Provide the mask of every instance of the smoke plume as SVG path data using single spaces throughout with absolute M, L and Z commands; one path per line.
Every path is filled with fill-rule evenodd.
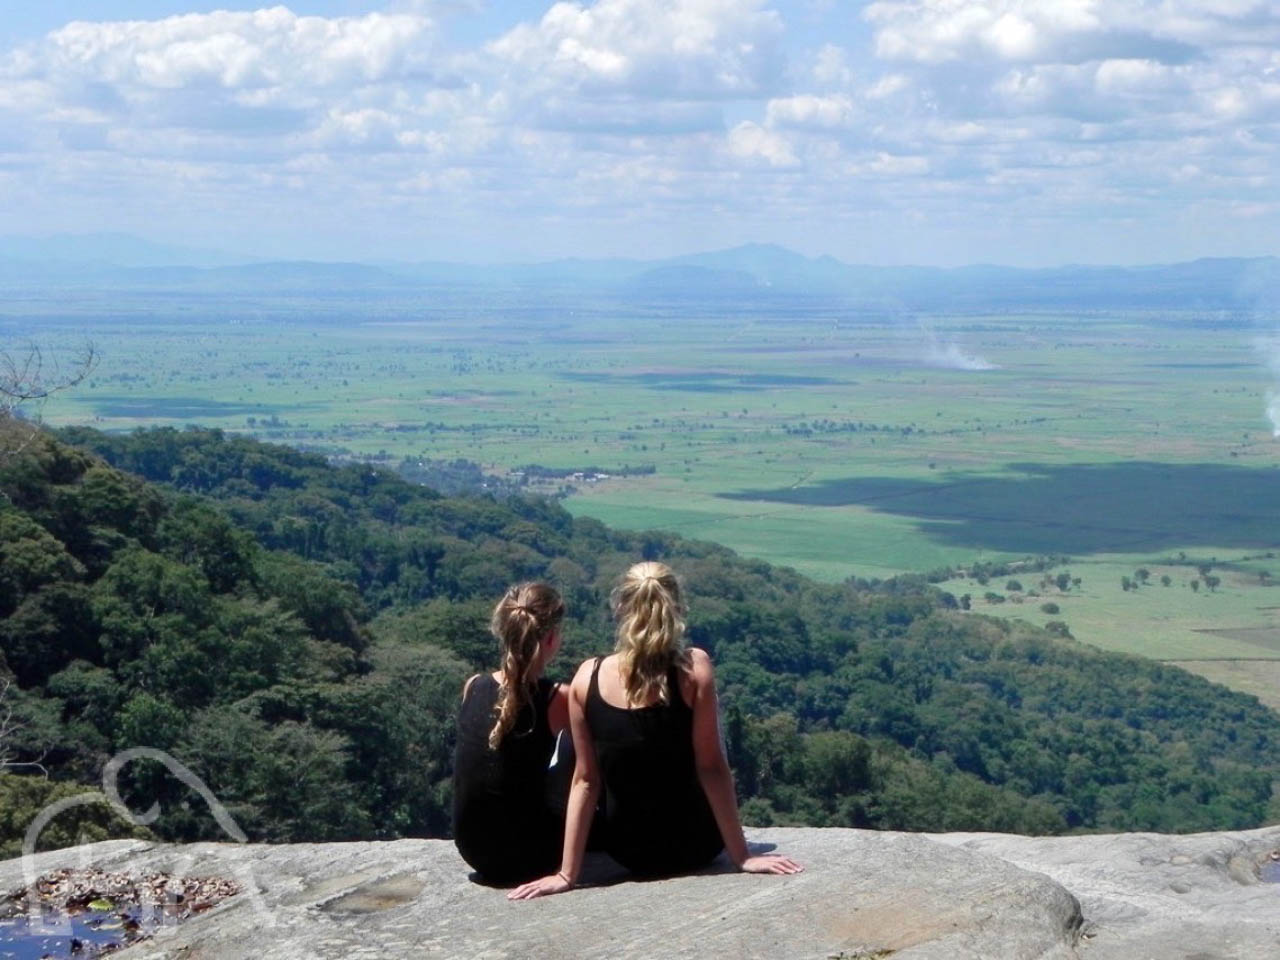
M 967 352 L 954 342 L 942 343 L 932 336 L 923 358 L 926 365 L 937 368 L 970 371 L 983 371 L 999 369 L 998 365 L 994 364 L 979 356 Z
M 1260 339 L 1255 341 L 1254 345 L 1269 369 L 1276 385 L 1265 393 L 1266 404 L 1266 414 L 1271 424 L 1274 438 L 1280 438 L 1280 339 L 1264 340 Z

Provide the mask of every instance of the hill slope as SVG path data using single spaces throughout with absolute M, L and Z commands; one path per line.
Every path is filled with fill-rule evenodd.
M 618 533 L 541 500 L 448 498 L 368 466 L 332 467 L 318 457 L 210 431 L 157 430 L 125 437 L 75 430 L 41 440 L 1 465 L 0 668 L 17 679 L 16 705 L 29 724 L 14 744 L 24 755 L 41 752 L 56 779 L 93 780 L 111 752 L 143 743 L 168 750 L 206 779 L 254 839 L 285 840 L 441 835 L 447 831 L 453 706 L 463 677 L 494 660 L 485 625 L 490 604 L 509 582 L 538 576 L 561 586 L 571 610 L 565 654 L 552 669 L 566 678 L 577 660 L 611 645 L 605 600 L 613 578 L 638 557 L 662 557 L 683 574 L 691 596 L 690 637 L 716 657 L 723 694 L 727 743 L 749 822 L 913 829 L 980 829 L 1048 833 L 1077 829 L 1222 830 L 1264 823 L 1280 763 L 1280 718 L 1250 698 L 1153 662 L 1099 653 L 1025 625 L 957 618 L 947 597 L 918 581 L 826 586 L 711 545 L 668 536 Z M 185 790 L 161 770 L 137 768 L 125 791 L 142 806 L 159 797 L 167 812 L 154 830 L 179 840 L 216 833 L 208 817 L 177 805 Z

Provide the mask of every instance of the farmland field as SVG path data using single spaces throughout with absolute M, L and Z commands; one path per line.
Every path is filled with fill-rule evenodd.
M 541 481 L 534 489 L 572 488 L 565 506 L 620 528 L 665 530 L 717 542 L 822 579 L 887 576 L 1062 554 L 1079 587 L 1040 589 L 1040 572 L 1017 576 L 1022 590 L 949 577 L 943 589 L 971 596 L 975 612 L 1067 623 L 1073 636 L 1101 647 L 1186 663 L 1242 688 L 1249 669 L 1221 665 L 1280 660 L 1280 596 L 1269 576 L 1280 573 L 1280 450 L 1264 412 L 1272 377 L 1255 343 L 1265 324 L 1192 311 L 918 316 L 850 309 L 821 301 L 702 306 L 600 302 L 341 300 L 256 303 L 214 298 L 180 308 L 153 298 L 106 305 L 9 301 L 0 317 L 7 341 L 33 336 L 57 350 L 91 337 L 103 355 L 91 382 L 46 404 L 46 421 L 118 430 L 154 425 L 213 425 L 336 455 L 386 460 L 467 458 L 500 475 L 532 465 L 584 476 Z M 1150 578 L 1127 591 L 1121 582 L 1141 567 Z

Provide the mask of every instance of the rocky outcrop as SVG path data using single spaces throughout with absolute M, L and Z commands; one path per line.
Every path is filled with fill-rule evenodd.
M 1136 958 L 1219 960 L 1280 956 L 1280 885 L 1260 881 L 1259 867 L 1280 844 L 1280 830 L 1181 837 L 1143 835 L 1061 838 L 960 835 L 931 836 L 846 830 L 772 829 L 748 832 L 756 849 L 779 848 L 806 863 L 806 873 L 791 877 L 746 876 L 720 867 L 696 876 L 646 882 L 631 882 L 603 856 L 592 861 L 582 890 L 528 903 L 508 903 L 502 891 L 476 884 L 449 842 L 436 841 L 267 846 L 222 844 L 170 845 L 116 841 L 38 855 L 34 868 L 40 872 L 70 866 L 234 877 L 246 892 L 117 956 L 294 960 L 417 957 L 555 958 L 680 957 L 894 958 L 898 960 L 1049 960 Z M 16 889 L 24 881 L 19 861 L 0 863 L 0 889 Z
M 1254 831 L 1175 836 L 1152 834 L 1129 834 L 1049 838 L 1032 838 L 993 834 L 952 834 L 933 838 L 956 848 L 983 853 L 1046 875 L 1070 890 L 1080 901 L 1085 920 L 1078 954 L 1090 960 L 1253 960 L 1280 957 L 1280 827 Z

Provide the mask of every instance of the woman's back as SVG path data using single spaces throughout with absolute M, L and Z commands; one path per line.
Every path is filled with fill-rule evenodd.
M 548 708 L 556 686 L 545 678 L 538 680 L 531 701 L 520 712 L 510 730 L 495 750 L 488 745 L 501 685 L 488 673 L 477 676 L 467 688 L 458 714 L 454 788 L 454 838 L 462 857 L 490 882 L 510 882 L 544 874 L 560 860 L 563 823 L 545 800 L 548 768 L 556 743 L 548 718 Z
M 610 855 L 635 873 L 654 875 L 682 872 L 705 865 L 724 848 L 720 833 L 697 774 L 693 743 L 692 685 L 674 660 L 666 673 L 667 702 L 635 707 L 626 707 L 615 656 L 595 661 L 585 705 L 585 719 L 590 730 L 605 790 L 606 845 Z M 601 692 L 602 671 L 605 687 L 614 703 Z

